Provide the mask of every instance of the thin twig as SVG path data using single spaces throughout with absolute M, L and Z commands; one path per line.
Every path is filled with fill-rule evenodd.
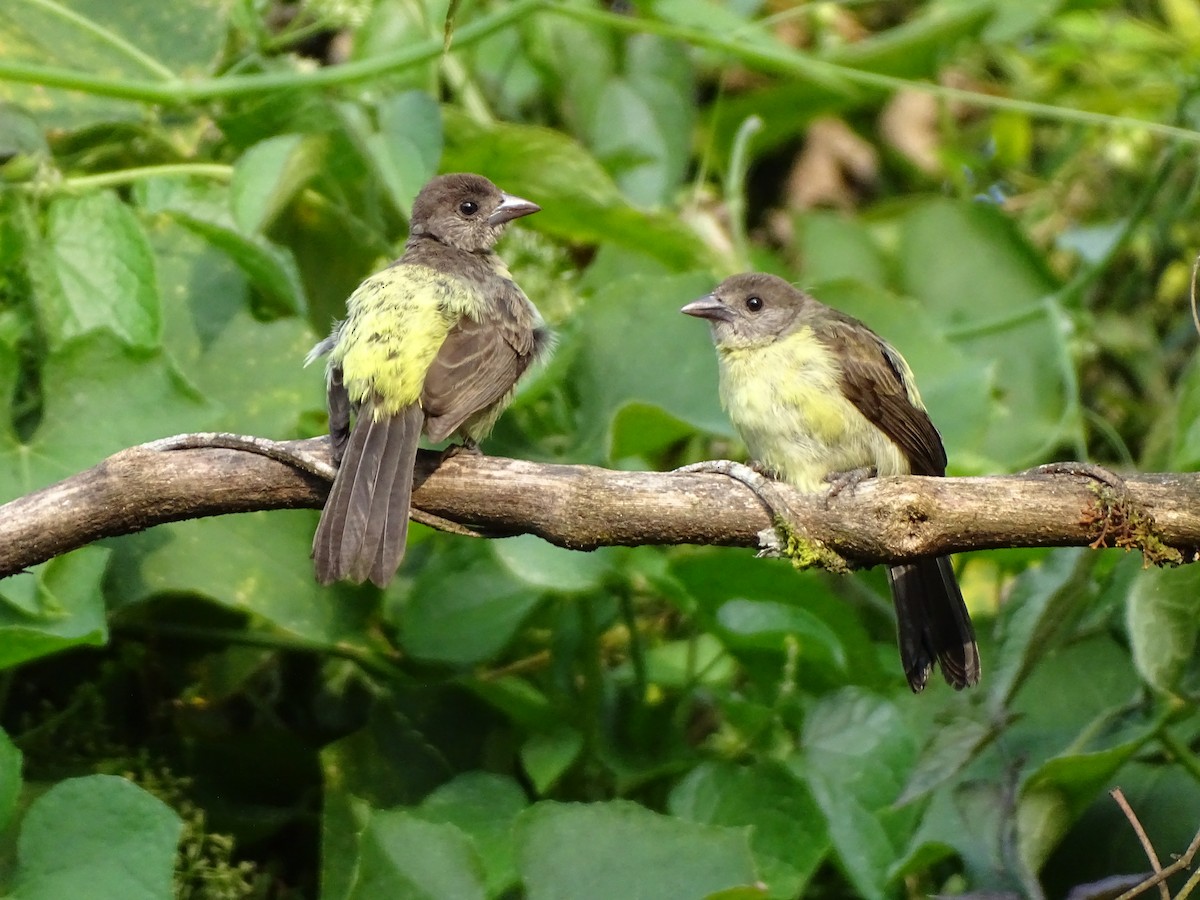
M 1155 885 L 1163 884 L 1166 880 L 1178 873 L 1189 868 L 1194 857 L 1200 850 L 1200 832 L 1197 832 L 1187 850 L 1172 863 L 1133 888 L 1120 895 L 1116 900 L 1131 900 Z M 1184 887 L 1189 892 L 1194 889 L 1197 876 L 1193 876 Z M 1175 900 L 1182 900 L 1187 895 L 1182 892 Z
M 1197 307 L 1197 276 L 1200 269 L 1200 254 L 1198 254 L 1194 260 L 1191 276 L 1190 293 L 1190 300 L 1191 310 L 1194 326 L 1199 334 L 1200 332 L 1200 314 Z
M 1153 871 L 1156 876 L 1161 874 L 1163 869 L 1152 844 L 1138 818 L 1126 799 L 1121 788 L 1117 787 L 1110 791 L 1111 795 L 1126 816 L 1139 840 L 1152 866 Z M 1160 881 L 1158 885 L 1162 900 L 1170 900 L 1170 894 L 1166 884 Z

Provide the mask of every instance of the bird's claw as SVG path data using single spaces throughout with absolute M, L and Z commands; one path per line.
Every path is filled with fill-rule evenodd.
M 444 462 L 452 458 L 460 455 L 477 456 L 481 456 L 482 452 L 477 441 L 467 438 L 460 444 L 453 444 L 445 448 L 441 454 L 441 462 Z
M 824 480 L 831 485 L 826 496 L 826 504 L 834 499 L 843 492 L 847 490 L 853 491 L 862 482 L 876 476 L 877 470 L 873 467 L 861 467 L 851 470 L 839 472 L 832 472 L 826 475 Z
M 1072 475 L 1088 478 L 1121 493 L 1126 493 L 1128 489 L 1127 484 L 1124 478 L 1111 470 L 1092 463 L 1076 461 L 1062 461 L 1040 465 L 1024 471 L 1019 474 L 1024 475 Z
M 680 473 L 722 474 L 739 482 L 749 489 L 763 505 L 776 523 L 783 523 L 771 528 L 762 530 L 758 534 L 760 549 L 757 555 L 770 557 L 785 555 L 784 549 L 787 545 L 786 537 L 781 534 L 780 527 L 787 527 L 793 518 L 785 499 L 779 494 L 776 482 L 765 474 L 766 469 L 757 463 L 745 464 L 730 460 L 709 460 L 682 467 L 672 471 Z

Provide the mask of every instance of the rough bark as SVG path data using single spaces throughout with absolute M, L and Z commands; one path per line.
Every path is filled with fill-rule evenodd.
M 1200 474 L 1142 474 L 1127 476 L 1123 490 L 1071 473 L 968 478 L 872 478 L 835 496 L 801 494 L 781 485 L 771 487 L 785 502 L 794 531 L 860 566 L 920 556 L 1005 547 L 1068 546 L 1119 546 L 1143 548 L 1151 562 L 1194 562 L 1200 542 Z M 626 472 L 579 465 L 555 465 L 462 453 L 443 460 L 440 454 L 421 451 L 413 503 L 421 518 L 492 536 L 530 533 L 567 548 L 586 550 L 605 545 L 684 544 L 759 546 L 759 532 L 772 527 L 772 514 L 748 487 L 722 474 Z M 85 472 L 0 506 L 0 578 L 104 537 L 136 532 L 164 522 L 263 509 L 321 507 L 329 488 L 326 439 L 273 443 L 278 458 L 220 446 L 207 435 L 125 449 Z M 173 441 L 189 447 L 163 450 Z

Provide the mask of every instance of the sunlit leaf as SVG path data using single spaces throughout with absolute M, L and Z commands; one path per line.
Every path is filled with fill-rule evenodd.
M 826 826 L 820 810 L 805 785 L 780 766 L 770 763 L 747 766 L 707 762 L 691 770 L 672 790 L 668 808 L 675 815 L 688 820 L 723 826 L 752 826 L 751 848 L 769 897 L 788 898 L 800 896 L 830 848 Z
M 249 148 L 238 160 L 234 168 L 230 197 L 233 215 L 240 229 L 247 234 L 262 232 L 269 227 L 292 199 L 319 170 L 327 151 L 326 142 L 316 137 L 296 134 L 273 136 Z
M 489 896 L 495 896 L 515 884 L 517 877 L 514 847 L 513 824 L 517 816 L 529 804 L 525 792 L 513 779 L 482 772 L 474 772 L 462 775 L 446 783 L 427 796 L 413 813 L 426 821 L 451 823 L 470 836 L 484 868 Z
M 487 897 L 482 864 L 471 839 L 454 825 L 428 822 L 405 810 L 372 811 L 360 838 L 360 857 L 347 900 L 373 900 L 383 896 L 409 898 L 443 898 L 447 900 L 483 900 Z
M 580 900 L 608 900 L 615 897 L 697 897 L 739 885 L 753 884 L 757 879 L 748 843 L 748 829 L 718 828 L 661 816 L 625 800 L 605 803 L 583 804 L 538 803 L 522 814 L 517 823 L 518 866 L 530 900 L 567 896 Z
M 60 782 L 36 800 L 24 816 L 17 844 L 17 863 L 10 896 L 22 900 L 60 900 L 67 897 L 87 897 L 96 900 L 158 900 L 171 895 L 176 846 L 183 828 L 182 820 L 165 803 L 125 779 L 109 775 L 94 775 Z
M 99 331 L 108 332 L 129 346 L 144 349 L 156 347 L 161 335 L 161 314 L 156 277 L 149 243 L 135 215 L 110 192 L 98 192 L 55 200 L 50 208 L 45 239 L 35 253 L 33 271 L 39 312 L 44 329 L 53 347 L 60 348 L 70 340 Z

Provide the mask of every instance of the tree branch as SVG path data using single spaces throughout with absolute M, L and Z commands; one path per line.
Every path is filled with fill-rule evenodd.
M 869 480 L 829 501 L 824 494 L 806 495 L 779 485 L 795 530 L 858 565 L 870 565 L 913 557 L 1002 547 L 1093 546 L 1139 547 L 1154 563 L 1195 561 L 1200 543 L 1200 474 L 1131 475 L 1122 491 L 1075 474 L 1034 474 L 977 478 L 904 477 Z M 529 533 L 570 549 L 587 550 L 606 545 L 679 544 L 759 546 L 759 533 L 773 526 L 771 514 L 749 488 L 721 474 L 626 472 L 579 465 L 555 465 L 468 454 L 450 456 L 423 450 L 418 458 L 413 518 L 493 536 Z M 91 469 L 0 506 L 0 577 L 10 575 L 96 540 L 142 530 L 166 522 L 261 509 L 320 508 L 328 492 L 328 446 L 324 438 L 279 443 L 230 435 L 184 435 L 121 451 Z

